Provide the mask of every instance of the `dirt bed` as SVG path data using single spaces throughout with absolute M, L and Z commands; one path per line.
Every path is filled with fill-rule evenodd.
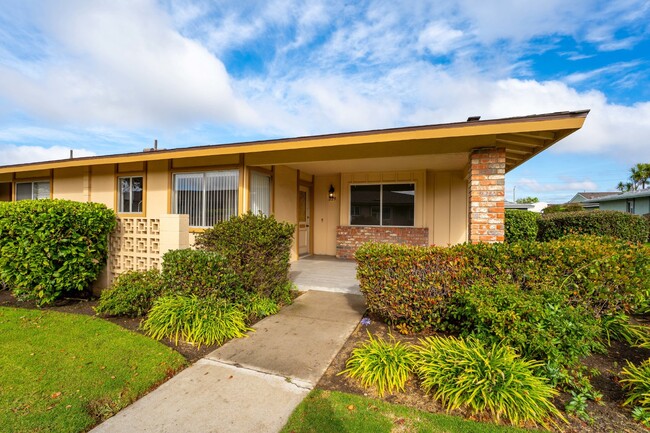
M 650 357 L 650 350 L 634 348 L 614 341 L 607 354 L 591 356 L 583 361 L 590 368 L 597 369 L 601 374 L 592 379 L 592 383 L 603 396 L 601 404 L 589 402 L 588 412 L 595 421 L 589 425 L 576 417 L 567 416 L 568 425 L 561 423 L 559 431 L 570 433 L 614 433 L 649 432 L 644 427 L 631 419 L 630 408 L 622 407 L 624 395 L 618 381 L 618 375 L 628 359 L 636 364 Z M 338 373 L 345 369 L 345 363 L 351 354 L 352 350 L 367 339 L 367 330 L 373 335 L 388 339 L 392 336 L 403 342 L 417 343 L 418 339 L 432 334 L 422 334 L 415 336 L 405 336 L 371 317 L 371 324 L 367 326 L 358 325 L 317 385 L 319 389 L 333 390 L 362 395 L 380 399 L 375 390 L 361 387 L 356 381 Z M 385 395 L 382 399 L 389 402 L 410 406 L 429 412 L 447 413 L 442 406 L 422 391 L 415 380 L 411 378 L 406 387 L 406 392 L 392 395 Z M 564 392 L 556 399 L 555 404 L 562 412 L 565 405 L 572 397 Z M 481 421 L 487 421 L 458 410 L 450 413 Z

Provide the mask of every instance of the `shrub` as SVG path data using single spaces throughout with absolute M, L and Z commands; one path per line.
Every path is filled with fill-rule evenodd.
M 439 399 L 448 410 L 466 407 L 475 413 L 488 412 L 496 421 L 504 417 L 516 425 L 528 422 L 545 425 L 550 416 L 562 417 L 550 400 L 558 393 L 544 379 L 536 376 L 533 371 L 541 365 L 535 361 L 527 361 L 522 359 L 512 350 L 506 346 L 498 344 L 487 345 L 474 338 L 463 339 L 435 337 L 429 337 L 420 341 L 420 345 L 417 349 L 416 371 L 421 380 L 421 387 L 428 393 L 433 393 L 434 398 Z
M 212 296 L 226 299 L 236 302 L 244 296 L 239 277 L 229 268 L 229 262 L 218 253 L 199 250 L 184 249 L 180 250 L 171 250 L 163 255 L 162 274 L 166 294 L 196 295 L 200 297 Z
M 520 242 L 509 244 L 464 244 L 448 248 L 434 247 L 413 247 L 385 244 L 365 244 L 355 254 L 358 264 L 357 273 L 361 291 L 365 296 L 369 310 L 402 332 L 418 331 L 427 328 L 442 330 L 454 329 L 457 325 L 450 313 L 455 301 L 454 295 L 461 289 L 477 284 L 497 285 L 503 283 L 512 283 L 525 290 L 556 291 L 563 301 L 574 306 L 583 305 L 595 318 L 605 314 L 631 310 L 639 303 L 650 298 L 650 257 L 645 246 L 614 239 L 591 236 L 574 236 L 548 242 Z
M 109 289 L 102 291 L 99 302 L 95 310 L 99 314 L 118 316 L 139 317 L 145 315 L 151 308 L 155 299 L 162 293 L 163 285 L 163 281 L 160 272 L 156 269 L 146 271 L 130 271 L 120 275 L 115 279 Z
M 538 230 L 537 221 L 540 215 L 534 212 L 507 209 L 505 212 L 505 238 L 506 242 L 531 241 L 536 240 Z
M 453 293 L 460 287 L 469 283 L 467 256 L 452 248 L 433 247 L 429 248 L 404 246 L 388 244 L 368 243 L 359 248 L 355 255 L 358 264 L 357 277 L 360 283 L 360 288 L 365 297 L 369 310 L 390 324 L 396 325 L 401 332 L 419 331 L 425 328 L 445 329 L 449 310 L 449 302 Z
M 578 203 L 567 203 L 565 204 L 553 204 L 548 206 L 542 210 L 543 214 L 550 214 L 559 213 L 574 212 L 583 211 L 583 207 Z
M 273 216 L 255 215 L 250 212 L 220 223 L 198 235 L 196 242 L 197 247 L 205 250 L 217 252 L 223 256 L 227 262 L 230 269 L 238 275 L 246 292 L 272 298 L 278 300 L 277 289 L 285 285 L 289 280 L 289 268 L 291 247 L 295 228 L 292 224 L 278 222 Z
M 602 236 L 609 236 L 635 242 L 644 242 L 648 241 L 649 226 L 647 221 L 642 216 L 614 211 L 580 211 L 578 212 L 561 213 L 543 216 L 538 223 L 539 227 L 538 238 L 542 241 L 557 239 L 570 234 L 588 234 Z
M 0 204 L 0 280 L 7 284 L 18 298 L 34 300 L 40 306 L 50 303 L 64 294 L 83 291 L 96 279 L 106 262 L 109 234 L 114 229 L 116 221 L 114 212 L 103 205 L 95 203 L 83 203 L 64 200 L 26 200 Z
M 646 345 L 650 340 L 650 336 L 645 326 L 639 325 L 633 325 L 630 321 L 630 317 L 623 313 L 604 315 L 600 320 L 603 333 L 603 337 L 610 345 L 612 340 L 623 342 L 633 346 Z
M 627 368 L 622 369 L 620 382 L 626 392 L 628 397 L 623 405 L 635 405 L 634 414 L 635 419 L 647 425 L 650 420 L 650 358 L 639 365 L 638 367 L 628 362 Z
M 415 355 L 410 347 L 398 341 L 388 342 L 380 338 L 375 339 L 368 333 L 369 340 L 354 350 L 346 365 L 346 369 L 338 374 L 345 374 L 354 379 L 359 380 L 364 387 L 376 386 L 379 396 L 383 396 L 385 392 L 403 391 L 406 383 L 414 365 Z
M 244 337 L 249 329 L 245 323 L 245 315 L 235 307 L 229 304 L 225 300 L 212 297 L 199 298 L 195 295 L 187 296 L 173 295 L 159 298 L 155 303 L 148 316 L 143 323 L 143 329 L 148 335 L 157 340 L 164 338 L 172 339 L 177 345 L 180 338 L 191 344 L 204 345 L 221 344 L 230 339 Z
M 581 305 L 566 304 L 553 288 L 546 287 L 533 290 L 524 290 L 514 284 L 504 284 L 490 285 L 483 283 L 459 291 L 455 298 L 454 315 L 458 322 L 463 335 L 471 335 L 486 343 L 502 343 L 514 348 L 524 358 L 541 360 L 553 367 L 569 367 L 577 365 L 580 358 L 590 355 L 594 351 L 602 352 L 605 348 L 600 341 L 602 334 L 599 320 Z
M 265 317 L 276 314 L 279 310 L 279 306 L 277 302 L 270 298 L 261 297 L 257 296 L 253 296 L 252 298 L 242 300 L 238 306 L 247 318 L 247 323 L 252 323 Z

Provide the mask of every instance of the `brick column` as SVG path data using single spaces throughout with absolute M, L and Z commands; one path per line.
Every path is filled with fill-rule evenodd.
M 469 182 L 469 241 L 473 243 L 486 242 L 491 243 L 504 241 L 504 223 L 505 175 L 505 149 L 480 149 L 473 151 L 470 157 Z

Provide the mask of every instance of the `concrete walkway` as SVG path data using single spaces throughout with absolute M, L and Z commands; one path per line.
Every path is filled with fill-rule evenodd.
M 314 290 L 344 293 L 360 294 L 359 286 L 356 276 L 356 262 L 352 260 L 344 260 L 329 256 L 316 256 L 305 257 L 291 263 L 291 268 L 290 277 L 300 291 Z
M 362 296 L 348 294 L 310 291 L 297 298 L 294 304 L 283 309 L 277 315 L 269 317 L 257 323 L 249 337 L 233 340 L 211 353 L 158 388 L 94 429 L 93 433 L 150 432 L 162 433 L 279 432 L 295 408 L 316 384 L 362 317 L 365 306 Z

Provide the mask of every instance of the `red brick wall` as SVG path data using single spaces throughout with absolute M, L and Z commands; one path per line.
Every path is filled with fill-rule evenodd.
M 400 227 L 353 226 L 337 226 L 336 249 L 336 257 L 339 258 L 351 259 L 358 248 L 365 243 L 370 241 L 388 243 L 414 245 L 424 246 L 428 245 L 428 228 Z
M 469 214 L 469 241 L 473 243 L 486 242 L 491 243 L 504 241 L 504 227 L 505 173 L 505 149 L 480 149 L 474 151 L 470 157 L 470 170 L 469 174 L 470 186 L 469 199 L 470 203 Z

